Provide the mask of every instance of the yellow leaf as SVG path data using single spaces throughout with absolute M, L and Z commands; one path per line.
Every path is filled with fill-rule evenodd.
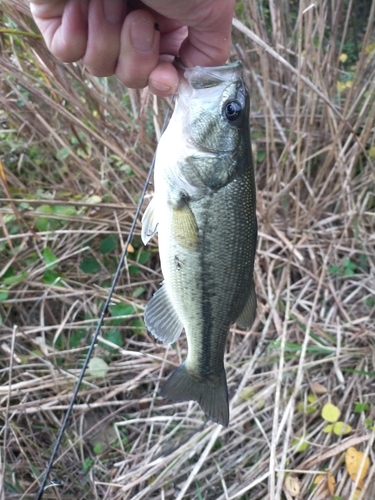
M 371 158 L 375 157 L 375 146 L 372 146 L 369 150 L 369 152 L 368 153 Z
M 249 400 L 254 396 L 255 392 L 253 388 L 252 387 L 248 387 L 243 390 L 240 395 L 241 399 L 246 400 L 244 401 Z
M 304 412 L 305 408 L 305 405 L 303 401 L 301 401 L 297 403 L 297 410 L 300 412 Z
M 339 61 L 343 63 L 345 63 L 348 58 L 348 55 L 344 53 L 341 53 L 339 57 Z
M 288 492 L 291 497 L 296 497 L 300 494 L 301 487 L 299 479 L 295 476 L 290 475 L 285 478 L 284 485 L 285 490 Z
M 320 483 L 321 481 L 326 480 L 327 477 L 326 474 L 318 474 L 315 479 L 313 484 L 317 484 L 316 485 Z
M 323 432 L 325 433 L 329 433 L 332 432 L 334 426 L 332 425 L 334 424 L 331 424 L 327 425 L 327 426 L 323 428 Z
M 336 481 L 334 477 L 334 476 L 329 473 L 327 475 L 325 474 L 318 474 L 314 480 L 314 484 L 317 485 L 323 481 L 325 482 L 324 487 L 324 491 L 329 491 L 330 495 L 334 495 L 334 488 Z
M 328 474 L 327 482 L 329 493 L 333 496 L 334 494 L 334 489 L 336 481 L 334 476 L 329 473 Z
M 349 425 L 343 422 L 339 421 L 340 422 L 336 422 L 333 426 L 333 433 L 339 436 L 349 434 L 351 431 L 352 433 L 352 427 Z
M 370 460 L 368 456 L 365 457 L 365 453 L 358 451 L 355 447 L 351 447 L 346 451 L 345 460 L 346 465 L 349 475 L 353 481 L 356 481 L 357 477 L 359 478 L 358 483 L 358 487 L 362 489 L 364 484 L 363 480 L 367 473 L 370 466 Z
M 337 422 L 340 416 L 340 411 L 338 407 L 330 403 L 328 403 L 323 406 L 321 414 L 322 418 L 328 422 L 333 423 Z
M 338 81 L 337 84 L 337 88 L 338 92 L 343 92 L 341 91 L 345 90 L 346 86 L 346 82 L 344 82 Z
M 362 493 L 360 489 L 356 489 L 352 497 L 353 499 L 354 500 L 359 500 L 361 496 L 361 492 Z
M 375 43 L 373 43 L 369 45 L 365 48 L 365 53 L 368 54 L 369 54 L 373 51 L 375 50 Z
M 307 399 L 309 403 L 313 403 L 317 401 L 317 397 L 313 394 L 309 394 L 307 398 Z
M 127 248 L 127 251 L 130 253 L 134 253 L 135 251 L 135 250 L 132 244 L 130 242 Z
M 90 196 L 84 201 L 88 204 L 93 205 L 97 205 L 101 203 L 102 202 L 102 198 L 100 196 L 96 195 L 91 195 L 93 196 Z
M 109 367 L 107 363 L 101 358 L 98 357 L 94 357 L 90 359 L 88 367 L 88 373 L 92 376 L 96 378 L 105 378 L 109 369 Z

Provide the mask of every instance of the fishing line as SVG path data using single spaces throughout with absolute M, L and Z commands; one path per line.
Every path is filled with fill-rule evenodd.
M 151 162 L 149 171 L 141 194 L 130 230 L 123 250 L 106 300 L 101 313 L 90 345 L 74 390 L 72 396 L 71 401 L 69 405 L 57 438 L 42 481 L 35 500 L 41 500 L 46 489 L 52 486 L 56 486 L 56 482 L 47 485 L 48 478 L 50 474 L 69 419 L 89 362 L 106 315 L 108 311 L 112 297 L 121 273 L 126 257 L 128 247 L 132 240 L 141 209 L 154 169 L 156 153 L 155 153 Z M 161 135 L 164 133 L 172 111 L 172 106 L 169 106 L 165 116 L 161 131 Z M 173 105 L 173 97 L 169 104 Z

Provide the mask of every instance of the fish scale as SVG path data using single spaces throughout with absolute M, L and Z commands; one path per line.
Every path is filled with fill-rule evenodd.
M 253 322 L 256 310 L 253 271 L 257 233 L 255 202 L 255 184 L 251 153 L 249 125 L 249 97 L 242 75 L 242 65 L 238 62 L 221 67 L 188 69 L 181 73 L 177 104 L 169 125 L 158 146 L 155 167 L 155 194 L 143 217 L 142 237 L 145 244 L 158 232 L 159 250 L 164 281 L 162 286 L 154 295 L 146 307 L 145 322 L 148 329 L 156 338 L 166 343 L 174 343 L 185 328 L 188 345 L 187 358 L 170 376 L 160 391 L 163 396 L 174 401 L 196 400 L 209 418 L 223 425 L 228 425 L 229 419 L 228 393 L 224 363 L 225 346 L 230 325 L 237 321 L 240 326 L 249 328 Z

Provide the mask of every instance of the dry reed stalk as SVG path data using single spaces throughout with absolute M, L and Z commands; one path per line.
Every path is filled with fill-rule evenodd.
M 141 317 L 144 305 L 162 278 L 154 243 L 146 263 L 140 261 L 139 225 L 133 242 L 135 246 L 113 299 L 115 304 L 132 307 L 119 323 L 108 316 L 95 355 L 107 359 L 109 370 L 104 379 L 87 375 L 74 407 L 73 416 L 51 477 L 63 484 L 46 490 L 45 498 L 158 499 L 227 499 L 278 500 L 291 498 L 314 500 L 331 498 L 325 483 L 314 486 L 315 477 L 328 470 L 336 477 L 335 495 L 353 499 L 355 489 L 342 460 L 351 445 L 369 455 L 372 464 L 363 484 L 362 500 L 373 499 L 375 478 L 374 432 L 375 418 L 375 226 L 374 111 L 375 73 L 374 24 L 375 3 L 346 1 L 296 2 L 270 2 L 240 4 L 234 26 L 233 56 L 243 58 L 251 94 L 252 130 L 258 191 L 259 242 L 255 274 L 260 311 L 251 333 L 233 329 L 229 335 L 226 362 L 231 404 L 231 423 L 227 429 L 208 423 L 195 403 L 170 404 L 158 397 L 159 383 L 186 354 L 185 339 L 166 350 L 132 323 Z M 92 78 L 80 64 L 61 65 L 43 47 L 22 0 L 4 0 L 0 24 L 9 31 L 1 33 L 0 78 L 1 161 L 9 192 L 0 194 L 0 297 L 5 288 L 9 296 L 0 302 L 0 498 L 33 498 L 77 379 L 85 352 L 124 241 L 158 136 L 166 104 L 142 92 L 128 92 L 115 81 Z M 327 433 L 320 411 L 330 401 L 341 409 L 341 419 L 352 427 L 350 435 Z M 46 284 L 46 247 L 53 253 L 61 282 Z M 100 269 L 91 275 L 79 268 L 87 257 L 98 262 Z M 100 251 L 103 239 L 114 236 L 118 242 L 110 255 Z M 298 481 L 300 494 L 292 498 L 286 481 L 291 477 Z M 123 344 L 120 348 L 109 335 L 114 328 L 119 329 Z M 49 224 L 40 225 L 47 212 Z M 131 274 L 135 263 L 139 274 Z

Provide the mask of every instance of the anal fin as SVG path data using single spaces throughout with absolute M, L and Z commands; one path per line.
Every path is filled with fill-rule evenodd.
M 161 285 L 163 286 L 155 293 L 146 306 L 144 316 L 144 320 L 147 328 L 154 337 L 166 344 L 171 344 L 177 340 L 181 333 L 183 328 L 183 325 L 176 312 L 169 298 L 165 285 Z
M 257 303 L 257 299 L 254 286 L 254 282 L 252 285 L 251 290 L 247 301 L 242 312 L 236 322 L 238 326 L 244 329 L 249 329 L 252 325 L 255 319 L 256 315 Z

